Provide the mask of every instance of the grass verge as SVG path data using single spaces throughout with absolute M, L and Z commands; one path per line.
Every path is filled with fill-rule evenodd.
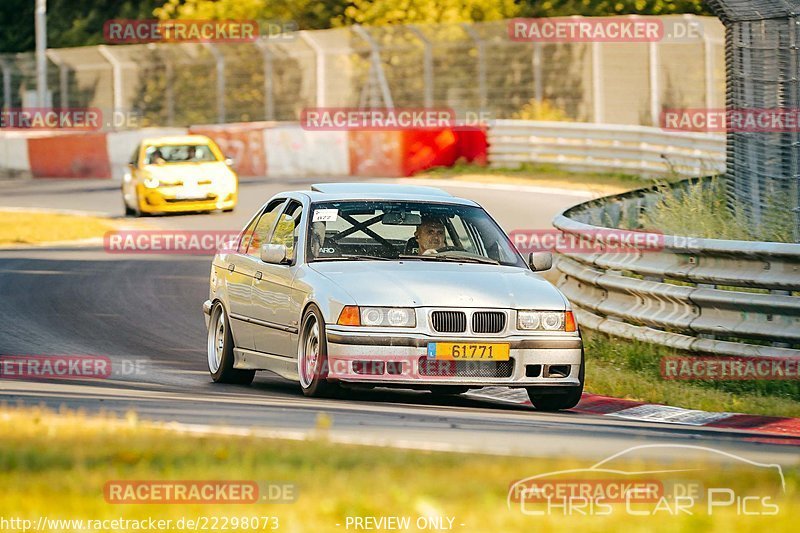
M 688 355 L 669 348 L 625 339 L 616 339 L 600 333 L 585 331 L 584 336 L 587 357 L 586 390 L 591 393 L 693 409 L 719 412 L 723 411 L 770 416 L 800 417 L 800 382 L 794 381 L 676 381 L 661 379 L 661 357 Z
M 542 459 L 447 453 L 332 444 L 323 438 L 301 441 L 183 434 L 140 424 L 132 414 L 124 421 L 112 417 L 92 418 L 64 411 L 57 415 L 44 410 L 0 408 L 0 483 L 3 488 L 0 518 L 18 517 L 38 523 L 39 518 L 70 520 L 156 519 L 167 520 L 207 517 L 233 521 L 233 517 L 277 517 L 280 531 L 345 531 L 348 517 L 410 517 L 413 523 L 425 516 L 453 517 L 453 531 L 563 531 L 565 527 L 589 531 L 759 531 L 789 531 L 800 511 L 798 467 L 784 468 L 785 492 L 774 470 L 745 464 L 719 465 L 711 454 L 671 460 L 669 470 L 687 469 L 658 477 L 666 501 L 654 500 L 628 508 L 622 503 L 595 510 L 565 513 L 564 506 L 548 509 L 546 504 L 529 504 L 525 509 L 544 513 L 536 516 L 507 507 L 506 498 L 510 484 L 525 477 L 572 468 L 587 468 L 594 462 L 560 458 Z M 250 480 L 292 483 L 297 498 L 292 503 L 220 504 L 108 503 L 103 494 L 107 482 L 122 480 Z M 737 497 L 754 496 L 748 511 L 764 510 L 763 497 L 778 507 L 773 516 L 742 516 L 733 503 L 707 511 L 705 488 L 725 487 L 735 491 Z M 678 483 L 699 488 L 689 512 L 672 513 L 666 509 L 675 506 L 669 493 Z M 614 462 L 614 467 L 629 473 L 666 465 L 652 456 Z M 610 474 L 570 473 L 568 477 L 549 476 L 561 480 L 609 479 Z M 39 529 L 71 531 L 81 528 L 63 524 Z M 239 530 L 273 530 L 259 522 L 259 527 L 228 527 Z M 646 515 L 631 515 L 631 508 Z
M 452 167 L 439 167 L 413 176 L 418 178 L 439 179 L 451 179 L 487 183 L 499 183 L 585 190 L 599 196 L 619 193 L 638 188 L 653 185 L 653 181 L 623 174 L 578 172 L 572 172 L 553 165 L 542 165 L 524 164 L 518 168 L 501 168 L 487 167 L 470 164 L 458 164 Z
M 78 240 L 101 237 L 108 231 L 115 229 L 114 223 L 106 218 L 89 216 L 30 211 L 0 211 L 0 245 L 35 244 L 51 242 Z

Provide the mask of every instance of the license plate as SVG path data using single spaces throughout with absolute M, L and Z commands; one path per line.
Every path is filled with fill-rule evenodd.
M 198 190 L 188 190 L 184 191 L 180 191 L 175 194 L 175 198 L 183 200 L 206 199 L 206 195 Z
M 504 361 L 509 360 L 509 344 L 505 343 L 428 343 L 428 358 L 442 360 L 475 360 Z

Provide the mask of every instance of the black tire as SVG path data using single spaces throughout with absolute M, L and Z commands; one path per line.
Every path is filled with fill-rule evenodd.
M 540 388 L 534 387 L 527 388 L 528 395 L 533 405 L 537 410 L 544 411 L 555 411 L 569 409 L 574 407 L 580 402 L 584 386 L 585 366 L 585 358 L 582 350 L 581 363 L 579 374 L 579 386 L 571 387 L 569 391 L 563 393 L 553 394 L 542 394 Z
M 222 210 L 223 212 L 228 213 L 233 212 L 235 208 L 234 207 L 230 207 Z
M 470 389 L 466 386 L 452 385 L 442 385 L 440 386 L 434 386 L 430 388 L 430 393 L 437 395 L 459 395 L 465 393 Z
M 328 380 L 327 341 L 325 331 L 325 323 L 321 312 L 318 307 L 312 304 L 306 310 L 302 317 L 299 337 L 297 358 L 299 381 L 303 395 L 311 397 L 334 397 L 340 395 L 342 390 L 338 383 Z M 309 356 L 313 357 L 309 361 Z
M 209 371 L 214 382 L 238 384 L 249 384 L 253 381 L 256 371 L 233 368 L 234 356 L 233 352 L 234 344 L 227 315 L 223 306 L 218 302 L 212 307 L 208 330 L 208 351 L 207 355 Z

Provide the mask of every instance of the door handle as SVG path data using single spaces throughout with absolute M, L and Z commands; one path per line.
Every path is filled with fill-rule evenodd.
M 257 280 L 261 280 L 262 278 L 262 272 L 258 271 L 256 271 L 255 274 L 255 279 Z
M 235 264 L 231 263 L 232 264 L 229 264 L 227 268 L 229 272 L 234 272 L 235 268 Z

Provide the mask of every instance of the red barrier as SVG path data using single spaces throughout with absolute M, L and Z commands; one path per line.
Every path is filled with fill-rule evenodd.
M 252 123 L 238 123 L 222 125 L 206 125 L 192 126 L 188 129 L 190 134 L 199 134 L 208 136 L 217 143 L 224 154 L 234 160 L 233 167 L 240 176 L 266 176 L 267 164 L 267 156 L 264 144 L 263 130 L 273 124 L 268 122 L 254 122 Z
M 77 133 L 28 138 L 28 151 L 31 173 L 35 178 L 52 177 L 77 178 L 111 178 L 111 170 L 105 133 Z
M 437 166 L 451 166 L 460 160 L 477 163 L 482 165 L 486 164 L 488 143 L 485 129 L 477 128 L 446 128 L 437 130 L 428 129 L 396 131 L 351 131 L 349 138 L 350 167 L 351 175 L 391 177 L 408 176 Z

